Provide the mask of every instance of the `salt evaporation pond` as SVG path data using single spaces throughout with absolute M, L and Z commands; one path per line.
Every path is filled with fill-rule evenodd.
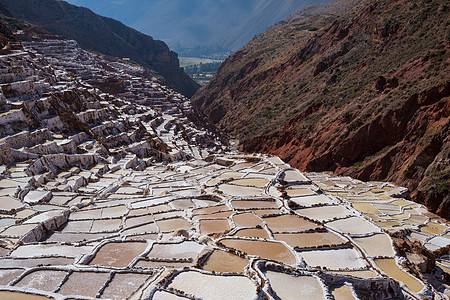
M 417 293 L 421 291 L 424 287 L 422 283 L 401 269 L 399 267 L 394 259 L 386 258 L 388 259 L 375 259 L 375 263 L 379 266 L 381 270 L 389 276 L 399 281 L 404 283 L 410 290 Z
M 264 273 L 268 279 L 270 284 L 276 295 L 279 299 L 303 299 L 322 300 L 326 299 L 324 293 L 324 289 L 320 283 L 318 279 L 312 276 L 293 276 L 286 274 L 272 271 L 268 271 Z
M 276 242 L 256 240 L 238 239 L 225 238 L 220 240 L 220 243 L 226 247 L 231 249 L 235 249 L 246 253 L 250 255 L 258 256 L 264 258 L 275 260 L 283 263 L 293 265 L 298 261 L 295 256 L 284 244 Z
M 253 299 L 256 295 L 256 287 L 254 283 L 246 277 L 240 276 L 220 276 L 222 277 L 207 274 L 203 274 L 195 271 L 188 271 L 186 272 L 182 272 L 173 279 L 169 286 L 171 288 L 182 290 L 190 294 L 206 299 L 229 300 L 234 299 L 238 300 L 245 299 Z
M 303 251 L 299 253 L 308 265 L 312 267 L 319 267 L 326 268 L 331 270 L 346 269 L 357 269 L 362 268 L 366 266 L 366 261 L 360 256 L 356 250 L 344 248 L 345 249 L 327 249 L 321 250 Z
M 225 251 L 218 250 L 214 250 L 207 260 L 203 266 L 203 270 L 214 272 L 221 272 L 244 273 L 244 268 L 250 263 L 245 259 L 238 256 Z

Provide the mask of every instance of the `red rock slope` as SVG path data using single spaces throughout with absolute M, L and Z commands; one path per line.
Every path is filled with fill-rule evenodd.
M 307 171 L 332 171 L 366 180 L 388 180 L 408 187 L 413 200 L 424 203 L 433 211 L 449 219 L 450 159 L 450 6 L 446 0 L 375 0 L 362 3 L 341 16 L 332 15 L 333 9 L 326 10 L 320 15 L 307 16 L 277 24 L 255 38 L 246 46 L 234 54 L 223 64 L 214 80 L 194 96 L 193 100 L 221 129 L 238 138 L 242 149 L 277 154 L 294 166 Z

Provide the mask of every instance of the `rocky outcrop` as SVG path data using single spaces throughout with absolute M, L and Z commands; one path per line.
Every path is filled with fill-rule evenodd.
M 438 1 L 420 2 L 391 0 L 387 2 L 379 1 L 364 2 L 342 16 L 330 15 L 333 11 L 325 9 L 320 15 L 303 13 L 274 26 L 255 38 L 246 46 L 231 56 L 221 67 L 216 77 L 192 99 L 214 123 L 239 140 L 241 149 L 248 151 L 261 151 L 278 155 L 293 165 L 308 171 L 332 171 L 366 180 L 390 180 L 409 188 L 411 198 L 427 204 L 429 208 L 448 218 L 448 176 L 450 161 L 448 153 L 450 84 L 446 75 L 449 71 L 449 44 L 447 39 L 449 11 L 448 6 Z M 343 9 L 347 7 L 348 1 L 341 1 Z M 336 8 L 337 2 L 329 6 Z

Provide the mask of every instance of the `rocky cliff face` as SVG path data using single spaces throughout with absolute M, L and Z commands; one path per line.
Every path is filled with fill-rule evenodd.
M 2 1 L 15 18 L 26 20 L 54 34 L 60 35 L 66 38 L 75 40 L 85 49 L 116 57 L 126 57 L 158 73 L 169 86 L 189 97 L 193 95 L 199 86 L 179 66 L 177 54 L 169 49 L 165 43 L 130 28 L 115 20 L 99 16 L 88 9 L 68 4 L 67 2 L 54 0 L 46 0 L 42 1 L 26 0 L 11 1 L 7 0 Z
M 261 151 L 279 155 L 291 164 L 304 170 L 313 171 L 331 170 L 339 174 L 346 174 L 365 180 L 389 180 L 408 187 L 414 200 L 425 203 L 432 210 L 449 219 L 450 90 L 449 73 L 449 6 L 444 0 L 418 1 L 391 0 L 387 1 L 366 1 L 340 17 L 330 14 L 333 10 L 324 10 L 321 15 L 305 14 L 272 27 L 266 32 L 256 37 L 245 47 L 233 55 L 223 64 L 214 80 L 194 97 L 194 102 L 206 112 L 214 122 L 229 133 L 239 138 L 241 148 L 247 151 Z

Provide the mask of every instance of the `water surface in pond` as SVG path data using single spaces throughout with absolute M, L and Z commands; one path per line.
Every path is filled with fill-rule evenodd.
M 342 244 L 346 242 L 344 239 L 330 232 L 315 232 L 311 233 L 277 233 L 273 235 L 276 240 L 284 241 L 293 247 L 306 248 L 310 247 L 314 247 L 328 245 L 328 246 Z
M 208 271 L 215 272 L 223 272 L 244 273 L 244 268 L 250 263 L 245 259 L 238 256 L 225 251 L 218 250 L 214 250 L 212 254 L 208 258 L 204 265 L 203 264 L 203 269 Z
M 246 253 L 250 255 L 253 255 L 282 262 L 288 264 L 296 264 L 296 257 L 284 244 L 280 243 L 267 241 L 257 240 L 251 240 L 237 239 L 225 238 L 220 241 L 223 245 L 229 248 L 238 250 Z
M 389 276 L 399 281 L 404 283 L 410 290 L 416 293 L 420 292 L 424 287 L 422 283 L 415 278 L 398 267 L 396 263 L 395 259 L 388 258 L 386 259 L 375 259 L 375 263 L 379 266 L 381 270 Z
M 119 268 L 124 268 L 128 266 L 137 256 L 143 253 L 147 246 L 147 243 L 143 242 L 111 242 L 102 246 L 96 254 L 89 264 L 92 265 L 100 265 Z
M 281 216 L 268 217 L 264 217 L 264 220 L 272 231 L 273 232 L 282 232 L 303 231 L 313 229 L 319 227 L 319 225 L 304 219 L 291 215 L 279 215 Z

